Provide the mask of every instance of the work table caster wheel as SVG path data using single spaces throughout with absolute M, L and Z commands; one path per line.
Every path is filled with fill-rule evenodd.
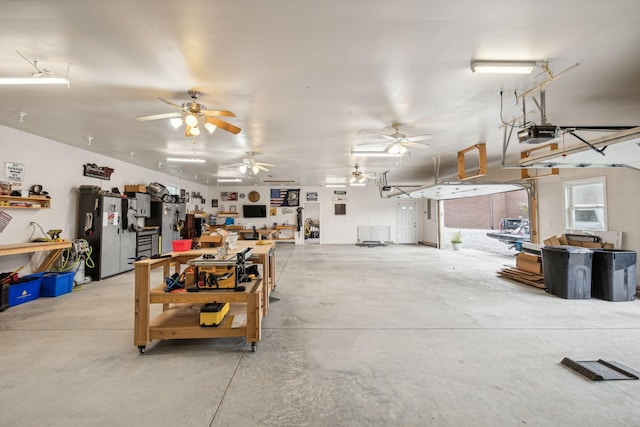
M 257 344 L 256 342 L 252 342 L 251 345 L 251 350 L 252 352 L 256 352 Z
M 143 346 L 138 346 L 139 351 L 142 355 L 143 354 L 146 352 L 146 346 L 142 345 Z

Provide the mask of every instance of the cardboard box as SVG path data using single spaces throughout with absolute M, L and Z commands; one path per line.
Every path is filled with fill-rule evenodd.
M 541 257 L 532 254 L 522 253 L 518 253 L 516 260 L 516 266 L 518 269 L 537 274 L 542 274 L 542 266 Z
M 146 193 L 147 190 L 145 185 L 125 185 L 125 192 L 131 192 Z
M 199 240 L 201 247 L 220 247 L 222 244 L 223 236 L 222 236 L 218 234 L 211 234 L 209 235 L 202 235 Z

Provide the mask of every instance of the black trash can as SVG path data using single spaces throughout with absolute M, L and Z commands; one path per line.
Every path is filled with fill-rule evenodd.
M 542 257 L 544 282 L 548 292 L 554 295 L 567 299 L 587 299 L 591 298 L 592 261 L 593 254 L 591 250 L 586 248 L 570 246 L 546 246 L 542 248 Z
M 592 296 L 598 298 L 610 301 L 631 301 L 635 299 L 636 289 L 636 251 L 597 249 L 593 249 L 592 272 Z

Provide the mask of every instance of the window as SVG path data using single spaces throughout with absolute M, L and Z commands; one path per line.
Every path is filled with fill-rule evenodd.
M 606 203 L 606 184 L 605 177 L 594 178 L 576 181 L 569 181 L 564 183 L 565 203 L 565 208 L 566 214 L 565 223 L 566 229 L 573 230 L 587 230 L 602 231 L 607 230 Z

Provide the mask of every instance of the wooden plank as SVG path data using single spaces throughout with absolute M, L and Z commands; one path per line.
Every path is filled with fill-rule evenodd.
M 62 241 L 58 242 L 54 241 L 55 242 L 35 242 L 12 244 L 8 244 L 0 245 L 0 256 L 30 253 L 59 249 L 60 250 L 66 249 L 71 247 L 72 243 L 71 241 Z

